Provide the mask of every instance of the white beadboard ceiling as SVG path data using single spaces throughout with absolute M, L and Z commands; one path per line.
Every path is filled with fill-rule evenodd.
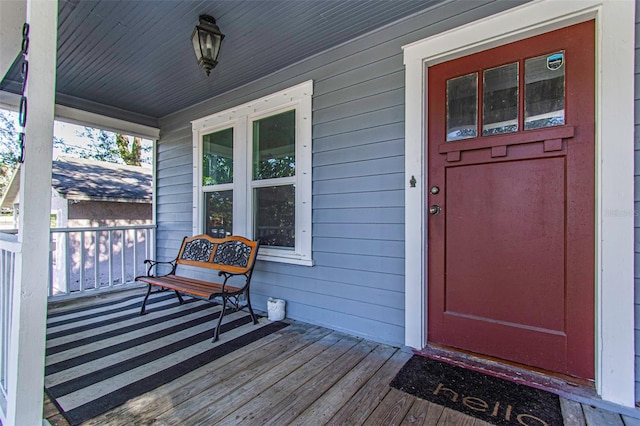
M 59 0 L 59 13 L 57 84 L 57 103 L 100 113 L 106 109 L 120 110 L 120 118 L 125 118 L 129 112 L 131 120 L 150 125 L 159 118 L 240 86 L 390 23 L 431 7 L 443 0 Z M 191 34 L 200 14 L 208 14 L 215 17 L 221 30 L 225 34 L 218 65 L 208 78 L 197 65 L 190 41 Z M 18 69 L 7 72 L 2 85 L 3 90 L 16 92 L 20 89 Z

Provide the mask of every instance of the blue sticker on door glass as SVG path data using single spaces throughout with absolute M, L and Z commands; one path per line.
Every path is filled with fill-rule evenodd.
M 556 70 L 563 66 L 564 58 L 564 54 L 562 53 L 558 53 L 550 56 L 546 58 L 547 68 L 550 70 Z

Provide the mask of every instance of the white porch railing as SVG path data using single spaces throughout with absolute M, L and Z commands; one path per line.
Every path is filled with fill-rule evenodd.
M 15 281 L 15 274 L 16 255 L 20 250 L 20 245 L 17 240 L 17 236 L 0 232 L 0 420 L 7 413 L 8 389 L 8 359 L 10 351 L 10 337 L 12 310 L 12 303 Z
M 49 295 L 50 299 L 78 296 L 90 291 L 109 290 L 117 286 L 132 282 L 135 276 L 146 274 L 144 259 L 153 258 L 153 246 L 155 225 L 84 228 L 61 228 L 51 229 Z M 11 352 L 11 338 L 14 295 L 16 284 L 16 255 L 22 250 L 16 234 L 9 232 L 0 232 L 0 425 L 6 417 L 9 401 L 17 396 L 9 394 L 9 373 L 9 359 Z
M 49 299 L 58 299 L 71 296 L 79 296 L 90 291 L 108 290 L 120 285 L 132 282 L 135 277 L 146 273 L 144 259 L 153 258 L 154 225 L 136 225 L 132 226 L 72 228 L 51 228 L 50 274 L 49 281 Z

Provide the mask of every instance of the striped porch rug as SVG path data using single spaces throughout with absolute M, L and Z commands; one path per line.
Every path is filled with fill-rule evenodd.
M 284 322 L 270 322 L 261 317 L 259 325 L 254 325 L 248 313 L 243 311 L 225 314 L 219 342 L 211 343 L 213 330 L 222 307 L 186 296 L 184 305 L 179 305 L 174 293 L 162 292 L 151 295 L 147 304 L 147 315 L 139 316 L 143 294 L 105 303 L 49 315 L 48 320 L 45 379 L 45 390 L 71 425 L 76 425 L 116 407 L 135 397 L 158 387 L 287 326 Z

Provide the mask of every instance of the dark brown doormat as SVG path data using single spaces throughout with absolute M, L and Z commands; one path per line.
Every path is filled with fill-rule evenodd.
M 447 407 L 496 425 L 542 426 L 547 425 L 564 425 L 558 396 L 551 393 L 515 383 L 443 362 L 415 355 L 403 367 L 389 385 L 395 388 L 439 405 Z

